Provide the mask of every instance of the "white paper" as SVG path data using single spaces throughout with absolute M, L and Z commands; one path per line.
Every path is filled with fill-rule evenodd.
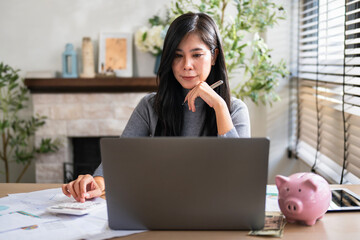
M 6 214 L 11 213 L 9 212 L 14 212 L 20 209 L 26 209 L 27 207 L 28 206 L 17 201 L 14 202 L 12 198 L 8 197 L 2 197 L 4 198 L 0 198 L 0 216 Z
M 266 204 L 265 211 L 268 212 L 280 212 L 280 209 L 278 203 L 278 190 L 276 186 L 274 185 L 267 185 L 266 192 Z
M 106 229 L 100 234 L 99 234 L 91 236 L 86 237 L 85 239 L 92 240 L 110 239 L 110 238 L 126 236 L 138 233 L 145 232 L 143 231 L 134 231 L 116 230 Z
M 65 202 L 71 202 L 75 199 L 66 197 L 62 192 L 60 188 L 51 189 L 27 193 L 10 194 L 8 197 L 0 198 L 0 239 L 37 239 L 57 239 L 61 240 L 72 239 L 103 239 L 128 235 L 144 231 L 116 231 L 109 229 L 107 211 L 106 207 L 95 210 L 86 215 L 80 216 L 76 216 L 61 214 L 51 214 L 46 212 L 46 208 L 53 205 Z M 106 201 L 101 198 L 96 198 L 95 201 Z
M 18 229 L 22 227 L 28 227 L 26 226 L 36 225 L 41 223 L 48 222 L 49 220 L 22 214 L 17 212 L 12 212 L 14 213 L 11 213 L 0 216 L 0 233 L 3 232 L 11 230 Z

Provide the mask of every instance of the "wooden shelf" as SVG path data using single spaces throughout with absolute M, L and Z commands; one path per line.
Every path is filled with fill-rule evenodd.
M 29 88 L 30 92 L 35 93 L 79 93 L 110 92 L 150 92 L 158 90 L 157 89 L 156 77 L 138 77 L 128 78 L 106 77 L 98 77 L 94 78 L 25 78 L 25 85 Z

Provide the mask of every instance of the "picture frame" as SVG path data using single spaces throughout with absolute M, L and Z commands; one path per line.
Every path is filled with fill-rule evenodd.
M 99 58 L 98 71 L 100 74 L 109 75 L 115 74 L 116 77 L 132 77 L 133 73 L 132 58 L 132 34 L 128 33 L 104 32 L 100 32 L 99 49 Z

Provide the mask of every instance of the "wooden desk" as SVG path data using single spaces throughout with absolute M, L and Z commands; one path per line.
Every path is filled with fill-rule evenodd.
M 329 213 L 325 215 L 323 219 L 319 221 L 313 226 L 306 226 L 287 223 L 284 231 L 284 235 L 282 239 L 301 240 L 309 240 L 316 239 L 323 240 L 328 239 L 345 240 L 360 239 L 360 212 L 344 212 L 342 213 Z M 272 239 L 267 237 L 247 236 L 248 231 L 150 231 L 117 239 L 141 240 L 146 239 L 155 240 L 169 239 L 173 240 L 182 239 L 194 239 L 198 240 L 205 239 L 210 240 L 217 239 L 228 240 L 250 239 L 254 240 L 259 239 Z M 0 197 L 4 197 L 9 193 L 29 192 L 39 190 L 60 187 L 62 184 L 10 184 L 0 183 Z M 352 191 L 360 195 L 360 185 L 343 185 Z

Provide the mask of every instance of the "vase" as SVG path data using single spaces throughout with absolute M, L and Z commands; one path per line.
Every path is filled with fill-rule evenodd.
M 161 54 L 160 54 L 156 56 L 154 70 L 154 74 L 157 75 L 159 68 L 161 60 Z
M 82 41 L 82 67 L 83 71 L 80 75 L 81 78 L 94 78 L 95 76 L 94 56 L 93 47 L 92 43 L 91 38 L 87 37 L 84 37 Z

